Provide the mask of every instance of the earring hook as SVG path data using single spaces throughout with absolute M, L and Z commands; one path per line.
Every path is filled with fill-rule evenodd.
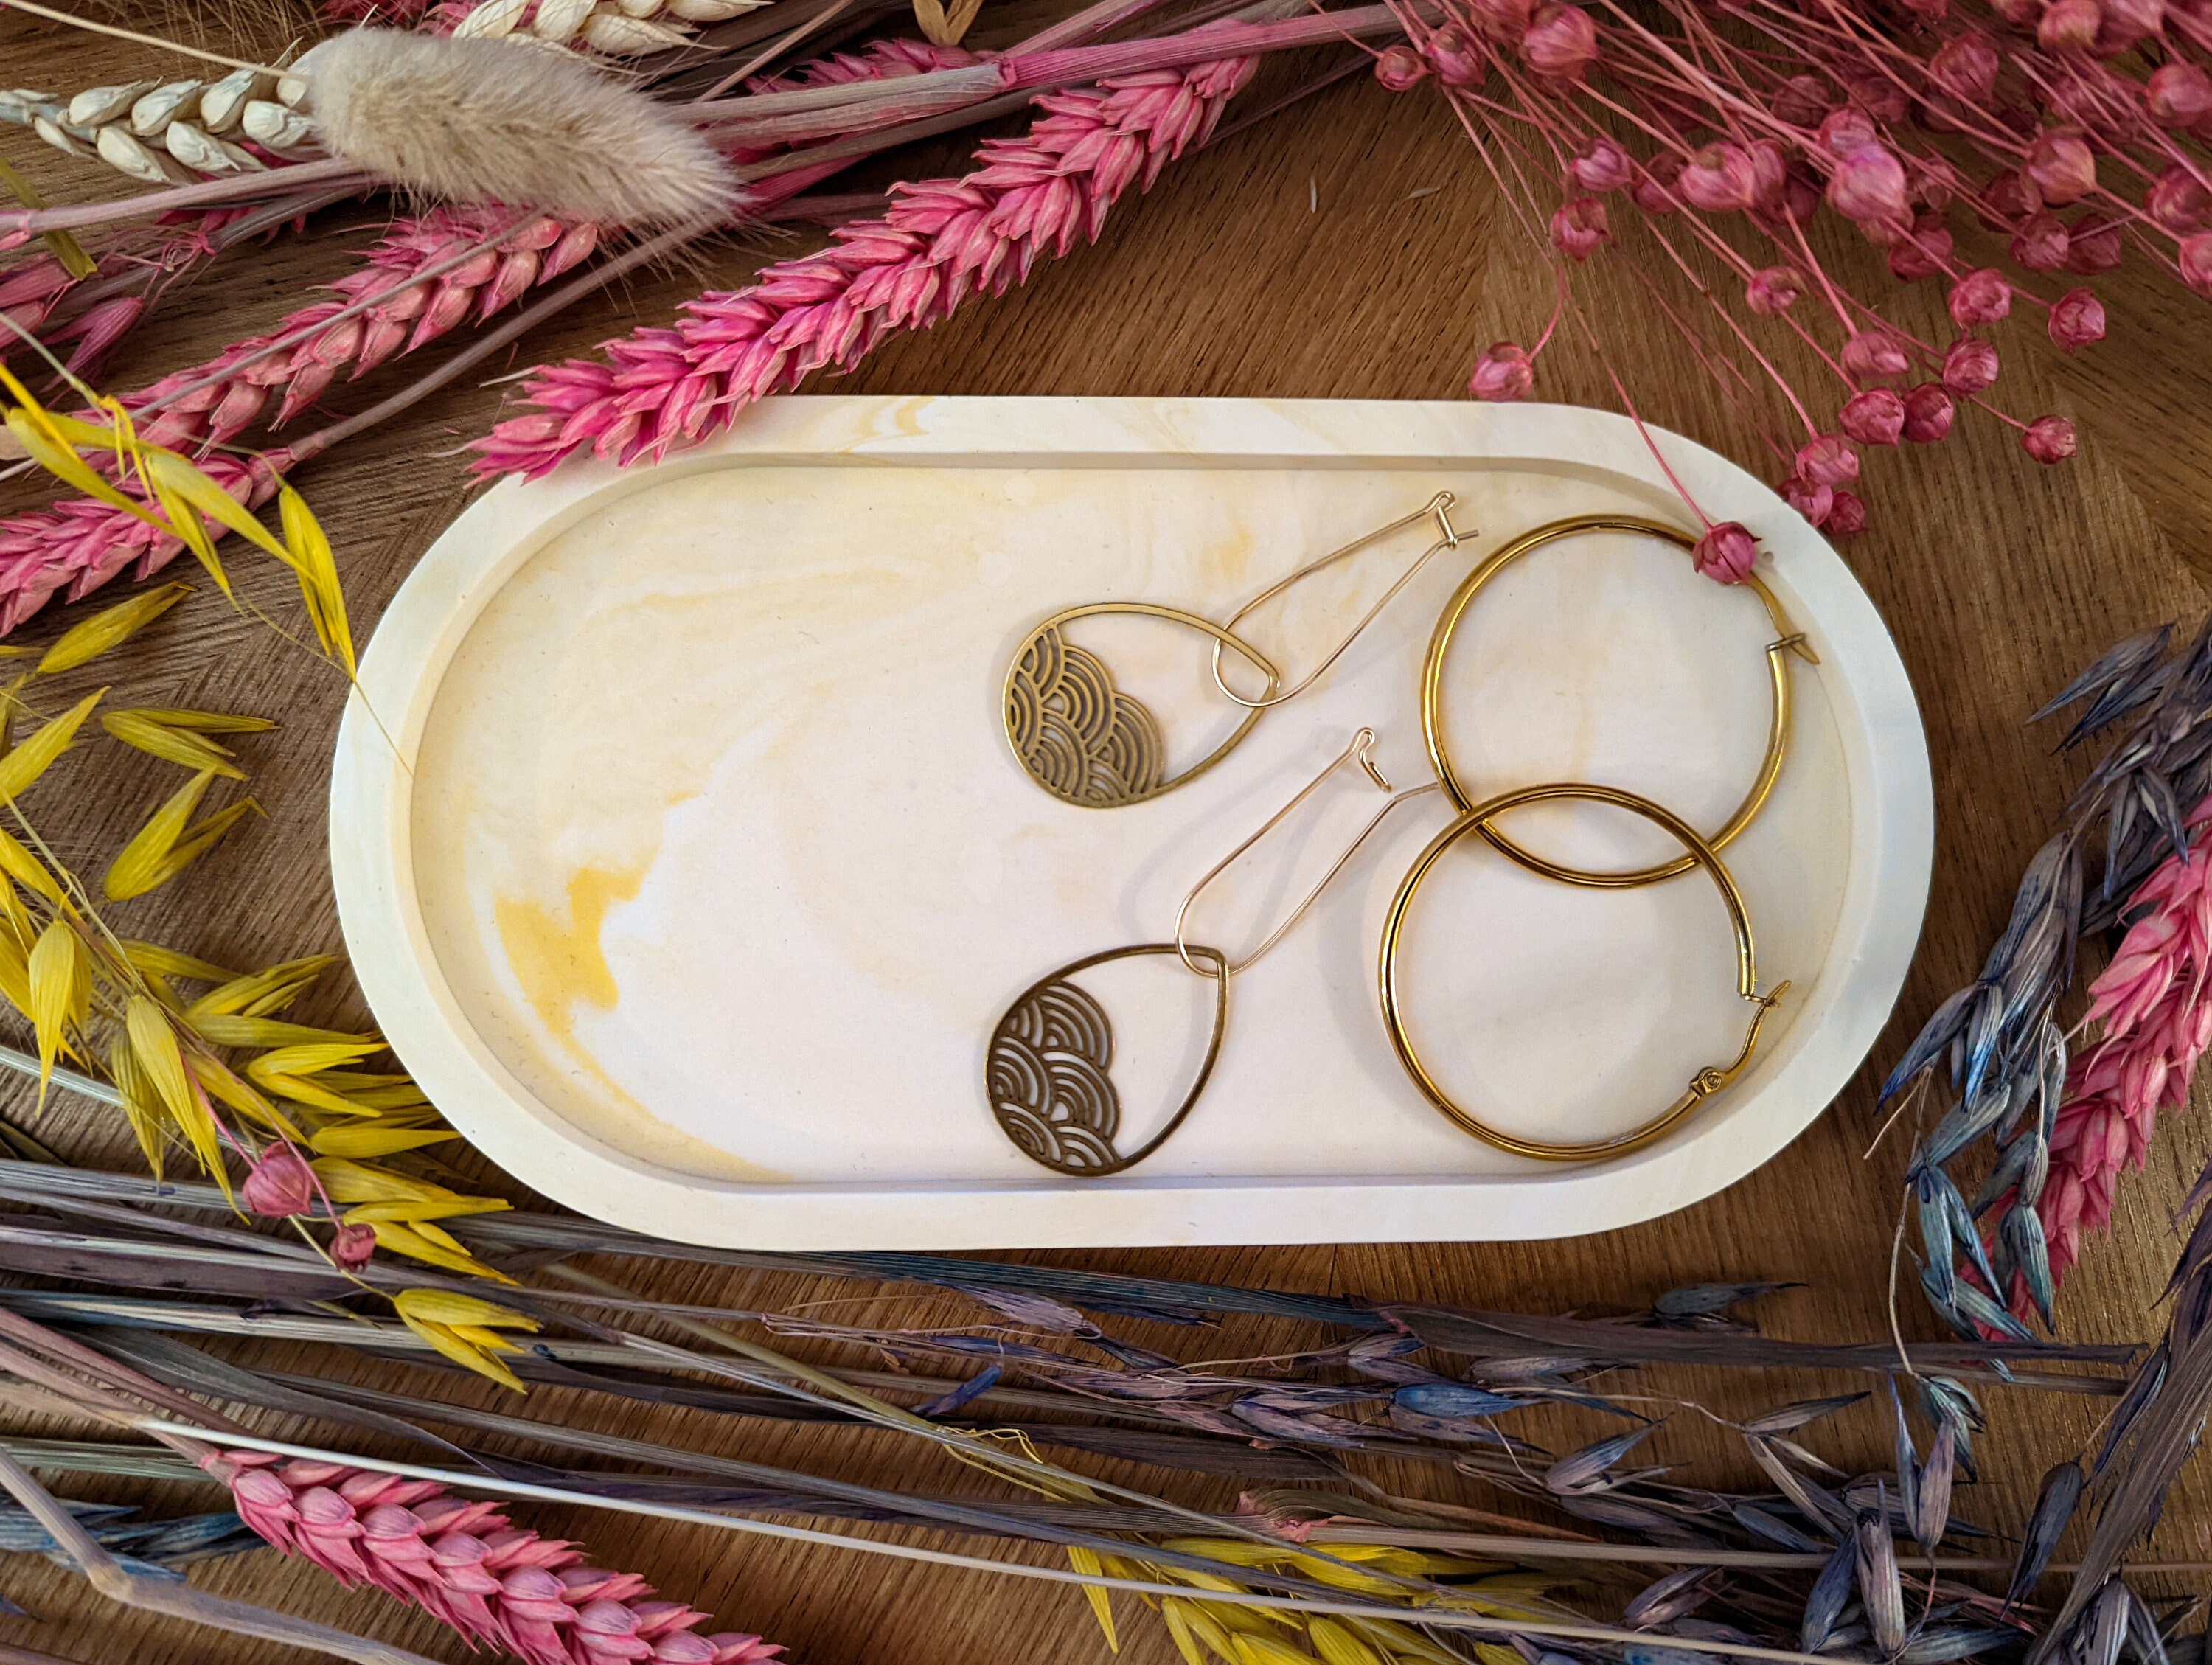
M 1223 630 L 1233 634 L 1241 622 L 1258 608 L 1292 587 L 1375 543 L 1432 514 L 1437 524 L 1440 536 L 1401 575 L 1316 666 L 1287 689 L 1273 689 L 1256 699 L 1243 697 L 1229 688 L 1224 677 L 1222 654 L 1225 644 L 1217 638 L 1212 655 L 1212 677 L 1219 691 L 1232 702 L 1255 712 L 1267 710 L 1302 693 L 1328 671 L 1438 552 L 1459 547 L 1462 535 L 1451 525 L 1449 512 L 1456 501 L 1452 491 L 1438 491 L 1425 507 L 1370 532 L 1301 567 L 1252 598 L 1224 623 Z
M 1213 866 L 1188 892 L 1177 912 L 1173 935 L 1175 951 L 1194 975 L 1224 978 L 1243 971 L 1263 957 L 1303 918 L 1378 827 L 1399 805 L 1440 788 L 1433 782 L 1402 792 L 1395 790 L 1371 756 L 1377 737 L 1372 727 L 1361 727 L 1345 749 L 1266 821 Z M 1193 948 L 1186 940 L 1187 917 L 1207 887 L 1290 816 L 1346 763 L 1355 763 L 1378 790 L 1393 794 L 1346 848 L 1308 892 L 1255 949 L 1237 961 L 1210 950 Z M 1200 965 L 1196 956 L 1205 955 L 1214 963 Z

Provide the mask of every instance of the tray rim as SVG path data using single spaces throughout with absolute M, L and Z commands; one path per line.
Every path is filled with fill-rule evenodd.
M 1550 1239 L 1617 1229 L 1702 1201 L 1763 1165 L 1817 1119 L 1865 1060 L 1901 992 L 1924 918 L 1934 854 L 1933 784 L 1923 721 L 1900 657 L 1871 600 L 1826 540 L 1771 490 L 1734 463 L 1673 432 L 1579 406 L 1389 401 L 798 395 L 763 402 L 722 436 L 650 469 L 582 462 L 536 483 L 506 478 L 466 507 L 427 550 L 377 623 L 343 714 L 332 762 L 330 829 L 333 882 L 343 933 L 365 997 L 392 1048 L 453 1126 L 504 1170 L 549 1197 L 613 1224 L 708 1246 L 767 1249 L 950 1249 Z M 1825 998 L 1823 1019 L 1762 1094 L 1783 1113 L 1710 1124 L 1743 1133 L 1721 1144 L 1695 1133 L 1609 1162 L 1522 1174 L 1148 1179 L 1139 1173 L 1103 1181 L 744 1183 L 656 1165 L 582 1131 L 536 1100 L 471 1030 L 441 974 L 414 899 L 410 770 L 445 670 L 486 604 L 536 551 L 605 504 L 672 477 L 738 465 L 927 465 L 1101 467 L 1231 457 L 1251 467 L 1545 465 L 1669 490 L 1653 446 L 1702 503 L 1725 504 L 1790 568 L 1790 586 L 1814 603 L 1823 640 L 1848 643 L 1872 673 L 1851 683 L 1857 724 L 1838 723 L 1851 772 L 1855 842 L 1867 859 L 1847 885 L 1832 953 L 1850 957 Z M 822 430 L 842 424 L 848 442 L 825 450 Z

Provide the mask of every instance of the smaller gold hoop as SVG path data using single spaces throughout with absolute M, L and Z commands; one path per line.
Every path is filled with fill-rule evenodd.
M 1786 981 L 1762 997 L 1758 992 L 1751 921 L 1740 890 L 1711 842 L 1662 805 L 1624 789 L 1580 783 L 1550 783 L 1515 789 L 1464 811 L 1430 842 L 1402 878 L 1388 913 L 1381 936 L 1378 980 L 1382 1017 L 1395 1051 L 1403 1067 L 1431 1104 L 1464 1130 L 1496 1148 L 1526 1157 L 1561 1163 L 1625 1154 L 1655 1140 L 1735 1080 L 1751 1062 L 1765 1018 L 1790 987 Z M 1496 817 L 1522 805 L 1560 799 L 1590 800 L 1632 811 L 1675 837 L 1686 849 L 1686 865 L 1704 867 L 1720 892 L 1737 945 L 1737 993 L 1756 1007 L 1741 1047 L 1731 1063 L 1699 1069 L 1680 1097 L 1657 1116 L 1617 1136 L 1589 1142 L 1553 1142 L 1526 1139 L 1497 1129 L 1452 1099 L 1419 1057 L 1403 1019 L 1397 959 L 1404 924 L 1418 890 L 1443 854 L 1470 834 L 1484 834 Z
M 1423 666 L 1419 694 L 1424 735 L 1437 777 L 1455 810 L 1465 812 L 1473 803 L 1449 756 L 1442 702 L 1444 660 L 1457 626 L 1474 599 L 1498 573 L 1532 550 L 1569 538 L 1604 532 L 1638 533 L 1662 539 L 1687 551 L 1696 547 L 1692 535 L 1668 524 L 1628 514 L 1594 514 L 1547 523 L 1507 542 L 1483 560 L 1462 583 L 1438 617 Z M 1750 789 L 1724 824 L 1705 841 L 1715 852 L 1723 848 L 1754 820 L 1770 797 L 1786 761 L 1792 722 L 1791 686 L 1786 662 L 1791 653 L 1814 665 L 1819 659 L 1771 590 L 1754 574 L 1742 580 L 1763 603 L 1778 637 L 1766 649 L 1772 697 L 1772 713 L 1765 755 Z M 1532 872 L 1558 881 L 1592 888 L 1633 888 L 1679 876 L 1697 864 L 1692 854 L 1628 872 L 1577 869 L 1534 853 L 1487 823 L 1480 835 L 1498 851 Z

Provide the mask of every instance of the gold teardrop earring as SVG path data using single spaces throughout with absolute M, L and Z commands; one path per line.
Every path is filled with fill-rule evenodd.
M 1036 783 L 1061 800 L 1089 809 L 1117 807 L 1156 798 L 1207 772 L 1235 749 L 1267 711 L 1304 692 L 1327 671 L 1437 553 L 1458 547 L 1462 537 L 1449 520 L 1455 495 L 1443 490 L 1420 508 L 1307 563 L 1256 594 L 1222 623 L 1164 605 L 1135 601 L 1094 603 L 1063 610 L 1036 626 L 1014 655 L 1005 678 L 1001 707 L 1006 738 L 1017 760 Z M 1068 640 L 1067 628 L 1080 620 L 1117 615 L 1150 617 L 1182 627 L 1211 639 L 1211 672 L 1218 692 L 1246 714 L 1229 736 L 1205 757 L 1178 774 L 1169 775 L 1161 725 L 1145 703 L 1119 687 L 1099 653 Z M 1276 665 L 1236 631 L 1250 613 L 1296 586 L 1387 538 L 1432 516 L 1439 534 L 1313 669 L 1286 688 Z M 1238 694 L 1224 675 L 1224 653 L 1239 657 L 1264 685 L 1257 696 Z
M 1382 1017 L 1398 1060 L 1431 1104 L 1464 1130 L 1493 1146 L 1518 1155 L 1559 1162 L 1578 1161 L 1623 1154 L 1653 1141 L 1735 1080 L 1751 1063 L 1766 1018 L 1790 987 L 1786 981 L 1765 994 L 1759 994 L 1752 925 L 1741 891 L 1712 843 L 1670 811 L 1649 799 L 1619 788 L 1577 783 L 1556 783 L 1519 787 L 1465 810 L 1434 837 L 1410 866 L 1393 898 L 1381 936 L 1377 975 Z M 1666 831 L 1685 847 L 1684 865 L 1703 867 L 1719 891 L 1736 942 L 1738 994 L 1754 1007 L 1741 1046 L 1732 1061 L 1698 1070 L 1685 1091 L 1659 1115 L 1620 1135 L 1592 1141 L 1548 1141 L 1524 1138 L 1498 1128 L 1449 1095 L 1419 1054 L 1405 1021 L 1399 952 L 1407 919 L 1423 884 L 1448 851 L 1470 835 L 1487 836 L 1496 817 L 1520 806 L 1555 800 L 1587 800 L 1630 810 Z
M 1690 551 L 1696 542 L 1689 534 L 1665 523 L 1628 514 L 1607 513 L 1571 518 L 1541 526 L 1503 544 L 1468 574 L 1440 613 L 1425 656 L 1420 682 L 1421 719 L 1431 764 L 1454 810 L 1465 813 L 1475 804 L 1449 754 L 1442 707 L 1444 661 L 1460 622 L 1492 580 L 1517 560 L 1539 548 L 1574 537 L 1614 531 L 1650 536 Z M 1705 840 L 1714 851 L 1723 849 L 1750 825 L 1765 805 L 1784 769 L 1790 744 L 1793 710 L 1790 658 L 1817 665 L 1819 658 L 1770 588 L 1754 574 L 1742 581 L 1763 604 L 1778 637 L 1765 649 L 1773 702 L 1765 754 L 1749 789 L 1723 825 Z M 1589 888 L 1634 888 L 1686 873 L 1697 861 L 1693 854 L 1635 870 L 1614 872 L 1579 869 L 1527 850 L 1486 819 L 1475 829 L 1490 846 L 1524 867 L 1554 880 Z
M 1400 804 L 1437 790 L 1434 784 L 1395 793 L 1371 757 L 1376 733 L 1363 727 L 1338 757 L 1197 881 L 1179 907 L 1170 940 L 1109 949 L 1062 966 L 1023 990 L 995 1026 L 987 1050 L 986 1095 L 1003 1133 L 1026 1156 L 1058 1173 L 1097 1178 L 1124 1171 L 1152 1154 L 1177 1130 L 1205 1091 L 1220 1054 L 1228 1021 L 1230 980 L 1266 956 L 1299 922 L 1371 835 Z M 1116 961 L 1166 954 L 1176 957 L 1185 970 L 1214 984 L 1210 1036 L 1187 1091 L 1158 1130 L 1131 1152 L 1118 1147 L 1122 1104 L 1112 1075 L 1116 1048 L 1113 1025 L 1101 1000 L 1074 981 L 1085 972 Z M 1188 940 L 1188 915 L 1206 890 L 1349 763 L 1390 797 L 1309 890 L 1252 950 L 1238 959 Z

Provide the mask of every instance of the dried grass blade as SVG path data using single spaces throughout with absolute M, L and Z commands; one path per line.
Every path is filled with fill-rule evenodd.
M 191 590 L 188 584 L 173 582 L 141 593 L 87 618 L 68 630 L 48 648 L 35 667 L 37 674 L 52 675 L 74 669 L 122 644 L 179 603 Z
M 24 741 L 0 758 L 0 799 L 18 799 L 68 747 L 106 691 L 102 689 L 85 697 L 68 711 L 47 721 Z
M 133 994 L 126 1006 L 125 1027 L 131 1047 L 162 1107 L 191 1145 L 204 1169 L 229 1198 L 232 1194 L 215 1120 L 202 1091 L 187 1066 L 168 1014 L 151 997 Z
M 230 750 L 192 731 L 173 728 L 137 710 L 118 710 L 103 714 L 102 726 L 112 738 L 147 754 L 195 771 L 209 769 L 222 778 L 246 780 L 245 772 L 230 761 Z
M 68 922 L 57 919 L 47 926 L 27 957 L 26 969 L 30 1006 L 40 1065 L 40 1104 L 43 1104 L 55 1058 L 63 1052 L 76 1053 L 71 1037 L 88 1016 L 91 989 L 90 966 L 82 943 Z
M 331 544 L 302 496 L 288 483 L 282 487 L 279 495 L 280 522 L 285 543 L 290 548 L 306 606 L 319 641 L 343 665 L 349 678 L 356 673 L 356 655 L 343 592 Z
M 244 1016 L 259 1018 L 284 1009 L 311 985 L 320 973 L 335 962 L 335 956 L 318 955 L 282 963 L 252 973 L 230 978 L 192 1003 L 186 1015 L 195 1019 L 209 1016 Z

